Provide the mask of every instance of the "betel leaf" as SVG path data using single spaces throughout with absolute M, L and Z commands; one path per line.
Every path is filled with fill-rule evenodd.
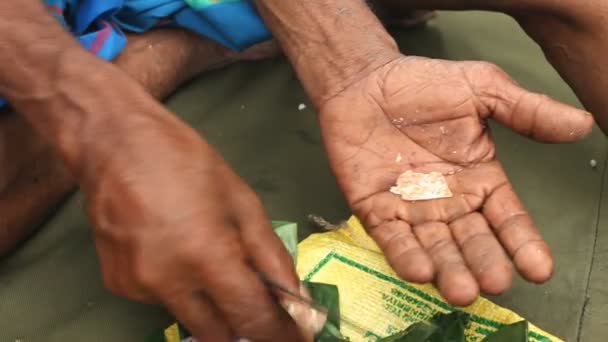
M 422 342 L 427 341 L 430 336 L 433 335 L 438 328 L 436 325 L 428 322 L 419 322 L 411 325 L 406 329 L 393 335 L 380 339 L 379 342 Z
M 342 334 L 338 331 L 334 334 L 327 331 L 323 331 L 321 334 L 316 337 L 315 341 L 318 342 L 349 342 L 351 341 L 347 338 L 341 335 Z
M 452 313 L 446 314 L 439 313 L 433 317 L 432 322 L 439 327 L 438 328 L 433 335 L 429 337 L 428 342 L 465 342 L 465 333 L 464 333 L 469 322 L 469 316 L 467 313 L 460 311 L 453 311 Z
M 314 302 L 323 306 L 328 310 L 328 319 L 323 329 L 316 338 L 317 342 L 345 342 L 349 340 L 341 335 L 340 330 L 339 295 L 337 286 L 328 284 L 304 282 Z M 274 231 L 281 240 L 292 257 L 296 265 L 297 263 L 297 246 L 298 242 L 297 229 L 297 225 L 293 223 L 281 221 L 273 221 L 272 224 Z
M 458 310 L 448 314 L 438 313 L 428 322 L 419 322 L 412 325 L 406 329 L 393 335 L 380 339 L 379 342 L 465 342 L 465 337 L 464 332 L 468 324 L 469 316 L 465 313 Z
M 483 342 L 528 342 L 528 322 L 524 320 L 508 325 L 504 326 L 484 339 Z
M 295 265 L 297 263 L 297 254 L 298 236 L 297 224 L 288 222 L 278 221 L 273 221 L 272 225 L 275 232 L 281 240 L 292 257 Z
M 310 294 L 311 298 L 315 303 L 319 304 L 328 310 L 328 317 L 327 321 L 333 324 L 336 328 L 340 328 L 339 294 L 338 289 L 335 285 L 309 282 L 304 282 L 305 285 Z
M 323 329 L 318 335 L 316 340 L 319 342 L 335 342 L 348 341 L 340 334 L 340 320 L 339 297 L 338 289 L 335 285 L 309 282 L 304 282 L 304 283 L 308 290 L 313 301 L 327 309 L 328 318 Z

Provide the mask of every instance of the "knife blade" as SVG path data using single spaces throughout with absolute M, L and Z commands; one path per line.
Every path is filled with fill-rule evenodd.
M 257 272 L 262 281 L 269 287 L 273 289 L 277 290 L 292 297 L 302 303 L 313 309 L 323 313 L 329 318 L 329 311 L 326 307 L 321 304 L 317 303 L 313 300 L 305 297 L 298 292 L 290 289 L 273 280 L 264 274 L 259 272 Z M 363 328 L 353 321 L 341 314 L 339 318 L 340 324 L 344 324 L 361 333 L 364 334 L 368 332 L 368 329 Z

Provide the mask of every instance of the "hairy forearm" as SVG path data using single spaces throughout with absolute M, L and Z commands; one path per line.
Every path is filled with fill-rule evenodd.
M 61 26 L 55 19 L 51 17 L 40 1 L 29 1 L 5 0 L 0 3 L 0 88 L 2 95 L 7 96 L 18 103 L 23 99 L 48 96 L 49 91 L 68 58 L 79 51 L 79 46 Z
M 389 62 L 399 55 L 398 49 L 394 41 L 368 7 L 363 0 L 255 0 L 258 8 L 265 21 L 281 44 L 313 102 L 318 106 L 356 80 L 359 76 Z
M 80 45 L 46 10 L 40 1 L 25 1 L 5 0 L 0 2 L 0 94 L 8 98 L 12 106 L 28 120 L 36 130 L 49 140 L 67 163 L 71 170 L 77 174 L 81 172 L 92 145 L 103 149 L 103 135 L 108 133 L 119 134 L 121 129 L 128 130 L 129 123 L 125 121 L 126 114 L 138 107 L 140 113 L 158 113 L 158 105 L 139 84 L 111 64 L 105 62 L 83 49 Z
M 586 1 L 575 0 L 571 1 L 555 0 L 376 0 L 389 10 L 398 11 L 420 9 L 445 10 L 483 10 L 501 12 L 510 14 L 525 13 L 529 14 L 534 12 L 567 16 L 572 13 L 572 4 L 576 2 L 577 7 L 586 7 L 598 5 L 593 1 Z

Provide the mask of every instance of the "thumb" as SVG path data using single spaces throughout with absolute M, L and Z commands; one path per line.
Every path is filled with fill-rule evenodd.
M 489 87 L 495 94 L 488 94 L 487 99 L 491 102 L 492 115 L 498 122 L 509 127 L 520 134 L 527 136 L 541 142 L 554 143 L 563 143 L 581 140 L 591 132 L 594 122 L 593 117 L 586 111 L 559 102 L 545 95 L 529 92 L 521 87 L 504 72 L 498 71 L 491 79 L 494 84 Z

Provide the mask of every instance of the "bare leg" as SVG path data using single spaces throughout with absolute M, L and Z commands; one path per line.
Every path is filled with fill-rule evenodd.
M 30 235 L 52 210 L 70 193 L 76 188 L 76 183 L 45 141 L 18 115 L 14 113 L 0 114 L 0 202 L 0 257 L 8 253 L 21 241 Z M 256 60 L 277 55 L 281 50 L 272 42 L 260 44 L 240 54 L 236 54 L 209 40 L 184 31 L 167 29 L 131 36 L 127 47 L 114 63 L 140 83 L 156 98 L 161 99 L 170 94 L 178 85 L 204 71 L 225 66 L 240 60 Z
M 608 135 L 608 98 L 605 94 L 605 89 L 608 89 L 608 65 L 605 60 L 608 55 L 608 2 L 600 0 L 495 0 L 491 1 L 479 0 L 377 0 L 392 11 L 407 13 L 414 9 L 432 8 L 437 9 L 462 10 L 473 9 L 503 12 L 514 17 L 531 38 L 539 44 L 548 60 L 572 88 L 586 108 L 592 113 L 601 129 Z
M 411 9 L 395 11 L 383 4 L 384 0 L 367 0 L 369 6 L 387 28 L 396 28 L 407 29 L 419 27 L 426 25 L 427 22 L 436 16 L 436 12 L 429 10 L 425 10 Z
M 547 59 L 567 82 L 588 111 L 592 112 L 597 123 L 604 133 L 608 135 L 608 98 L 605 93 L 608 88 L 608 65 L 606 61 L 608 54 L 608 3 L 596 0 L 597 6 L 590 8 L 580 4 L 572 4 L 572 11 L 570 20 L 548 15 L 542 15 L 532 16 L 528 14 L 517 14 L 513 15 L 522 27 L 541 47 Z M 591 1 L 580 1 L 582 3 Z

